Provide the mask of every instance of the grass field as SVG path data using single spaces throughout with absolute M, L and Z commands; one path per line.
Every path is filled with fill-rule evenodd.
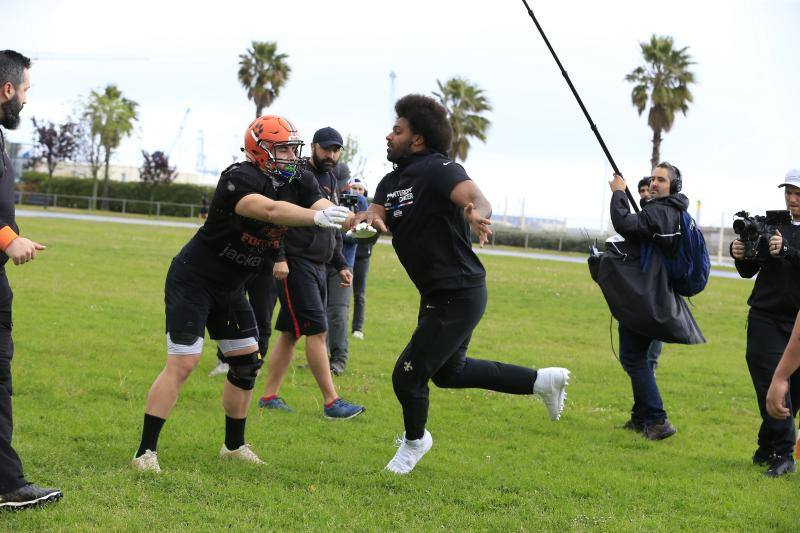
M 618 427 L 628 418 L 631 386 L 609 348 L 609 312 L 583 265 L 486 256 L 490 306 L 472 341 L 471 355 L 534 366 L 567 366 L 573 371 L 567 407 L 561 422 L 550 422 L 542 404 L 531 399 L 472 390 L 455 391 L 432 389 L 430 422 L 435 445 L 411 476 L 397 477 L 381 471 L 394 452 L 393 440 L 402 430 L 401 414 L 389 381 L 394 361 L 415 325 L 417 295 L 388 245 L 376 247 L 369 280 L 366 341 L 352 341 L 349 372 L 335 380 L 341 394 L 368 407 L 366 415 L 343 423 L 321 417 L 320 395 L 309 372 L 293 367 L 281 392 L 295 413 L 262 412 L 251 407 L 247 439 L 268 464 L 262 468 L 217 460 L 224 424 L 220 403 L 221 379 L 205 377 L 215 361 L 210 342 L 199 368 L 187 384 L 158 444 L 163 475 L 140 475 L 128 466 L 137 445 L 147 390 L 164 363 L 163 279 L 171 257 L 191 235 L 191 230 L 59 220 L 20 219 L 25 234 L 48 245 L 48 250 L 31 265 L 7 268 L 15 294 L 15 442 L 31 481 L 59 485 L 66 495 L 60 503 L 42 510 L 0 515 L 0 529 L 12 531 L 91 530 L 319 530 L 358 531 L 407 530 L 633 530 L 756 531 L 796 529 L 792 510 L 799 479 L 768 480 L 750 463 L 759 419 L 744 360 L 746 300 L 752 283 L 715 278 L 695 302 L 695 314 L 710 343 L 698 347 L 666 346 L 658 375 L 669 417 L 680 430 L 675 437 L 654 444 Z

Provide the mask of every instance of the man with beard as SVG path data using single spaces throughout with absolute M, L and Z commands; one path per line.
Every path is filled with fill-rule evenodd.
M 11 445 L 13 429 L 12 408 L 12 388 L 11 361 L 13 357 L 12 320 L 12 293 L 4 267 L 9 258 L 18 266 L 34 259 L 39 251 L 44 250 L 44 246 L 18 235 L 19 229 L 15 221 L 14 171 L 6 154 L 4 133 L 0 128 L 0 249 L 6 255 L 0 255 L 0 508 L 19 509 L 56 501 L 63 495 L 58 488 L 43 488 L 26 481 L 20 459 Z M 26 102 L 26 91 L 30 88 L 29 70 L 31 66 L 30 59 L 12 50 L 0 51 L 0 126 L 6 129 L 16 129 L 20 122 L 20 113 Z
M 274 328 L 281 332 L 270 355 L 264 394 L 259 400 L 259 407 L 290 411 L 289 405 L 277 394 L 293 357 L 296 344 L 301 336 L 306 336 L 306 354 L 308 365 L 316 380 L 324 399 L 323 415 L 330 419 L 351 419 L 364 412 L 365 407 L 350 403 L 338 396 L 332 380 L 330 363 L 327 355 L 326 336 L 328 325 L 326 305 L 330 283 L 326 264 L 332 264 L 338 287 L 349 288 L 352 282 L 352 274 L 341 251 L 342 237 L 340 232 L 316 228 L 293 228 L 286 233 L 284 245 L 289 274 L 282 281 L 279 292 L 281 308 Z M 311 145 L 312 153 L 309 169 L 315 176 L 323 195 L 334 204 L 339 202 L 337 179 L 332 172 L 339 158 L 343 143 L 341 135 L 330 126 L 315 132 Z
M 395 394 L 402 406 L 405 431 L 398 450 L 385 469 L 397 474 L 408 474 L 432 446 L 432 436 L 426 427 L 429 405 L 428 381 L 444 388 L 478 388 L 513 394 L 542 396 L 551 420 L 558 420 L 563 409 L 569 372 L 563 368 L 534 369 L 505 363 L 469 358 L 467 352 L 472 333 L 483 315 L 487 301 L 485 269 L 471 247 L 470 228 L 483 245 L 491 234 L 491 205 L 462 167 L 447 157 L 453 135 L 446 109 L 432 98 L 412 94 L 399 99 L 395 105 L 397 119 L 387 138 L 387 159 L 394 164 L 394 170 L 381 179 L 368 212 L 356 216 L 355 222 L 365 221 L 382 231 L 391 230 L 392 242 L 399 259 L 421 296 L 417 328 L 396 363 L 392 377 Z
M 151 387 L 148 396 L 140 445 L 131 464 L 135 469 L 160 472 L 156 448 L 161 429 L 177 401 L 179 390 L 199 362 L 206 328 L 220 348 L 229 367 L 222 397 L 225 414 L 225 439 L 219 454 L 220 458 L 263 464 L 244 439 L 246 418 L 253 387 L 263 360 L 258 350 L 256 321 L 243 289 L 247 280 L 262 269 L 269 270 L 288 226 L 317 226 L 335 229 L 353 216 L 347 211 L 323 198 L 313 177 L 299 168 L 297 164 L 303 144 L 291 122 L 279 116 L 261 116 L 249 124 L 244 137 L 246 162 L 234 164 L 222 173 L 211 203 L 209 215 L 204 224 L 172 261 L 165 284 L 167 363 Z
M 675 257 L 683 233 L 687 233 L 687 228 L 681 228 L 681 213 L 688 209 L 689 199 L 682 192 L 682 178 L 679 168 L 667 162 L 660 162 L 653 170 L 650 183 L 651 200 L 645 203 L 639 213 L 631 213 L 628 200 L 625 193 L 626 183 L 620 175 L 615 175 L 609 183 L 612 194 L 610 205 L 611 220 L 614 228 L 635 251 L 650 243 L 661 251 L 665 257 Z M 631 382 L 633 397 L 630 419 L 624 424 L 623 428 L 639 433 L 649 440 L 663 440 L 675 434 L 677 430 L 668 419 L 656 380 L 650 352 L 654 338 L 626 324 L 620 318 L 619 327 L 619 359 Z M 664 295 L 656 294 L 659 299 L 665 300 Z

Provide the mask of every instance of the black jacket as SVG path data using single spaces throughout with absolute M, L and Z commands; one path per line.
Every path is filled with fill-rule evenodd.
M 312 227 L 293 227 L 289 229 L 284 238 L 283 247 L 279 252 L 276 261 L 285 260 L 286 256 L 300 257 L 321 264 L 331 263 L 338 271 L 348 268 L 347 264 L 342 252 L 342 235 L 340 230 L 328 229 L 314 226 Z M 312 167 L 308 167 L 316 179 L 324 196 L 333 203 L 338 205 L 338 192 L 336 188 L 336 178 L 331 173 L 318 171 Z
M 751 278 L 758 274 L 748 301 L 751 310 L 782 321 L 793 322 L 800 310 L 800 226 L 790 225 L 782 225 L 777 228 L 783 237 L 785 246 L 784 250 L 779 257 L 769 257 L 762 260 L 735 260 L 735 267 L 742 278 Z
M 689 200 L 685 195 L 678 193 L 661 198 L 656 198 L 646 203 L 639 213 L 631 213 L 628 200 L 624 191 L 617 191 L 612 194 L 611 205 L 611 219 L 614 229 L 632 245 L 644 242 L 651 241 L 670 257 L 674 256 L 680 239 L 679 227 L 682 211 L 688 210 Z
M 601 289 L 612 314 L 623 326 L 649 338 L 671 343 L 698 344 L 705 340 L 684 299 L 672 290 L 659 253 L 652 255 L 648 269 L 643 272 L 640 258 L 641 244 L 651 242 L 667 255 L 674 255 L 680 242 L 679 230 L 681 214 L 689 205 L 687 197 L 679 193 L 647 202 L 639 213 L 630 213 L 628 199 L 623 191 L 613 192 L 611 203 L 611 217 L 614 228 L 626 240 L 622 242 L 609 242 L 606 252 L 600 256 L 596 281 Z
M 15 173 L 11 162 L 5 153 L 5 144 L 2 132 L 0 132 L 0 158 L 3 158 L 0 162 L 0 229 L 9 225 L 15 233 L 19 234 L 19 229 L 15 220 Z M 0 252 L 0 269 L 4 268 L 5 263 L 8 261 L 8 256 L 4 253 Z

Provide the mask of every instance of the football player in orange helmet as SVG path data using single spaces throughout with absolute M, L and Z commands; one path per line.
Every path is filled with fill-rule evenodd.
M 263 358 L 258 345 L 261 336 L 255 314 L 245 295 L 244 286 L 252 276 L 263 271 L 271 272 L 287 226 L 317 226 L 338 230 L 342 226 L 348 227 L 353 215 L 347 208 L 335 205 L 322 195 L 312 174 L 301 171 L 298 159 L 302 143 L 295 128 L 284 118 L 269 116 L 259 118 L 248 127 L 245 137 L 247 161 L 233 164 L 222 172 L 203 225 L 172 261 L 165 282 L 167 363 L 151 387 L 148 395 L 140 444 L 132 462 L 135 469 L 160 472 L 157 445 L 161 429 L 176 403 L 181 387 L 200 362 L 206 329 L 219 348 L 228 367 L 222 397 L 225 416 L 225 439 L 219 453 L 220 458 L 263 464 L 244 439 L 248 406 Z
M 304 145 L 294 125 L 288 120 L 282 117 L 273 115 L 265 115 L 255 119 L 248 127 L 245 133 L 243 152 L 248 160 L 257 166 L 264 172 L 282 182 L 287 182 L 298 176 L 302 170 L 301 152 Z

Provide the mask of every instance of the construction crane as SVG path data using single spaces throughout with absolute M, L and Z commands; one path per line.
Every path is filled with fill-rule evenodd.
M 179 145 L 182 135 L 184 129 L 187 121 L 188 116 L 190 113 L 191 109 L 187 108 L 184 113 L 183 117 L 181 121 L 174 140 L 167 154 L 168 157 L 171 157 L 175 148 Z

